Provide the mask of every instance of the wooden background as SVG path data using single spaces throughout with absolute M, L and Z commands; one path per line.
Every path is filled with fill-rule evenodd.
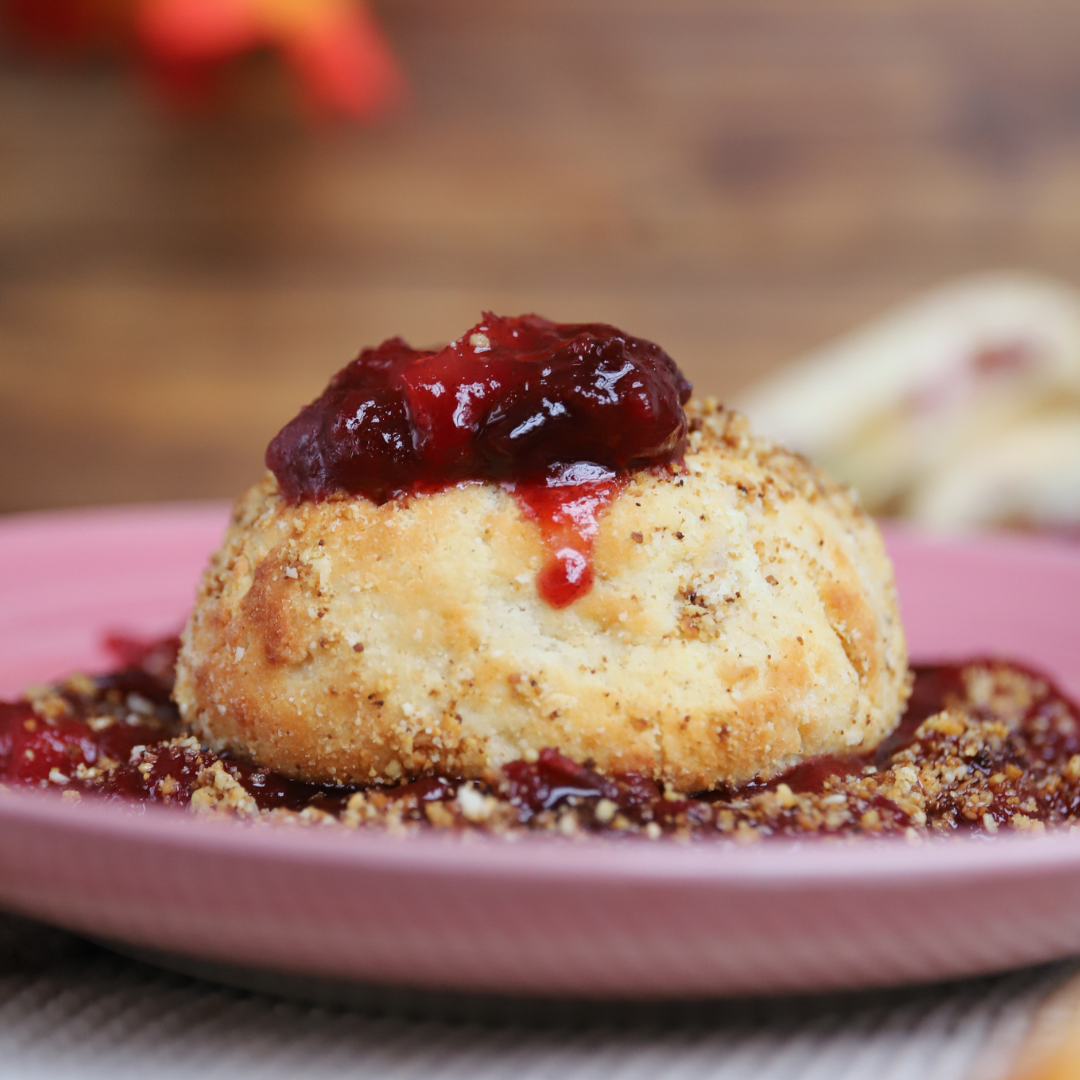
M 258 475 L 267 439 L 362 345 L 399 332 L 420 345 L 446 340 L 473 322 L 481 308 L 611 321 L 663 343 L 702 388 L 722 395 L 910 293 L 956 274 L 989 267 L 1030 266 L 1080 282 L 1080 3 L 1065 0 L 377 0 L 378 9 L 414 84 L 412 109 L 374 130 L 311 129 L 295 114 L 285 84 L 262 62 L 239 77 L 234 108 L 209 122 L 171 122 L 113 68 L 49 69 L 6 54 L 0 61 L 0 511 L 77 504 L 231 495 Z

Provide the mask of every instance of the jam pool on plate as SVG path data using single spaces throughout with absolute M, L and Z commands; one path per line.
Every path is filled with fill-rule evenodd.
M 403 785 L 345 789 L 308 784 L 213 754 L 184 732 L 170 698 L 175 641 L 147 645 L 115 637 L 110 641 L 122 670 L 93 678 L 81 676 L 0 705 L 0 781 L 10 787 L 53 790 L 74 803 L 88 797 L 118 801 L 137 809 L 151 803 L 254 821 L 380 827 L 396 831 L 427 829 L 480 830 L 493 833 L 547 832 L 568 835 L 600 834 L 755 842 L 767 837 L 923 835 L 962 831 L 989 836 L 1005 829 L 1041 831 L 1048 826 L 1069 826 L 1080 813 L 1080 711 L 1045 678 L 1024 667 L 996 659 L 917 667 L 908 713 L 895 733 L 870 756 L 809 761 L 770 781 L 688 798 L 664 792 L 645 775 L 606 777 L 550 748 L 530 759 L 512 762 L 482 782 L 433 775 Z

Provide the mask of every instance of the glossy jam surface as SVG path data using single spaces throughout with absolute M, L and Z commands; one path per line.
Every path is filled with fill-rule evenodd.
M 356 827 L 479 829 L 497 833 L 532 831 L 730 839 L 746 843 L 772 836 L 879 836 L 963 831 L 992 835 L 1001 829 L 1034 830 L 1075 823 L 1080 815 L 1080 712 L 1043 677 L 1020 666 L 996 660 L 918 667 L 909 711 L 895 734 L 870 756 L 811 760 L 767 782 L 690 797 L 675 795 L 642 775 L 605 776 L 551 748 L 507 765 L 481 783 L 450 776 L 428 776 L 403 785 L 359 789 L 311 785 L 211 753 L 185 733 L 169 700 L 175 645 L 113 641 L 123 671 L 94 679 L 78 678 L 23 701 L 0 705 L 0 780 L 9 785 L 61 791 L 66 799 L 105 798 L 136 807 L 153 802 L 262 821 L 284 817 L 305 824 L 325 822 Z
M 442 350 L 416 350 L 397 337 L 364 352 L 336 375 L 322 395 L 282 429 L 269 446 L 266 459 L 287 500 L 320 499 L 337 492 L 357 494 L 381 503 L 395 495 L 469 479 L 523 481 L 563 475 L 567 466 L 584 461 L 612 473 L 678 460 L 686 445 L 686 419 L 683 409 L 692 389 L 671 358 L 657 346 L 605 324 L 556 324 L 532 314 L 509 319 L 486 314 L 483 321 Z

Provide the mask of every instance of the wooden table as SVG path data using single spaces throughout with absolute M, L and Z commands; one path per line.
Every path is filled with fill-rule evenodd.
M 172 122 L 109 66 L 51 70 L 9 55 L 0 62 L 0 511 L 103 502 L 231 495 L 259 474 L 266 441 L 360 346 L 399 332 L 419 345 L 444 340 L 471 325 L 482 309 L 612 321 L 664 345 L 704 390 L 723 394 L 913 291 L 967 270 L 1019 264 L 1080 280 L 1080 6 L 1069 0 L 395 0 L 376 3 L 416 90 L 410 111 L 374 129 L 314 129 L 302 123 L 270 64 L 256 62 L 238 78 L 233 108 L 208 122 Z

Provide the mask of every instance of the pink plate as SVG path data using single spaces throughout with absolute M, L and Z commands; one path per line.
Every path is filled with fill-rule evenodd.
M 398 838 L 329 829 L 253 828 L 152 808 L 139 815 L 103 805 L 70 806 L 47 796 L 2 792 L 0 796 L 0 905 L 88 934 L 207 961 L 316 976 L 479 991 L 650 997 L 825 989 L 963 976 L 1080 953 L 1080 834 L 909 843 L 765 844 L 753 849 L 643 842 Z M 0 693 L 14 694 L 26 683 L 105 664 L 99 644 L 102 631 L 171 632 L 183 621 L 201 565 L 223 529 L 227 508 L 203 505 L 34 515 L 0 521 Z M 926 660 L 995 653 L 1039 665 L 1080 698 L 1080 548 L 1030 539 L 933 540 L 896 530 L 890 536 L 913 655 Z

